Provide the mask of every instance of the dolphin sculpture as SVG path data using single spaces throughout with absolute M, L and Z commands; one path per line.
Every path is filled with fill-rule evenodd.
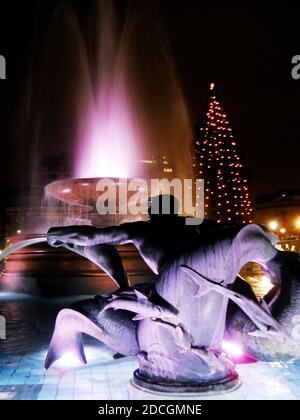
M 236 343 L 243 348 L 244 353 L 257 360 L 268 361 L 292 361 L 300 359 L 300 255 L 296 253 L 283 251 L 278 251 L 277 256 L 265 265 L 265 271 L 273 281 L 273 287 L 265 297 L 259 302 L 255 296 L 250 285 L 240 279 L 234 286 L 248 299 L 260 306 L 260 308 L 271 315 L 284 329 L 287 337 L 282 340 L 277 340 L 278 336 L 273 329 L 267 331 L 259 329 L 253 320 L 238 306 L 233 301 L 229 304 L 226 323 L 226 338 Z
M 284 327 L 275 319 L 273 318 L 267 305 L 261 305 L 241 294 L 204 277 L 204 276 L 192 269 L 186 266 L 181 267 L 196 283 L 197 279 L 200 282 L 199 289 L 195 297 L 200 297 L 206 294 L 210 291 L 215 291 L 223 296 L 228 298 L 238 305 L 241 310 L 246 314 L 259 329 L 261 333 L 260 335 L 268 338 L 271 336 L 276 340 L 281 342 L 285 339 L 291 339 Z M 248 333 L 253 335 L 255 333 Z

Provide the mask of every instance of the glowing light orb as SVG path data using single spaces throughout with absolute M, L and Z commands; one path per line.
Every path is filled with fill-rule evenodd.
M 57 363 L 58 366 L 67 367 L 73 367 L 80 366 L 81 364 L 77 357 L 71 352 L 67 352 L 61 357 Z
M 223 339 L 222 346 L 223 351 L 229 355 L 230 355 L 238 357 L 243 356 L 244 353 L 242 349 L 236 344 L 230 341 L 224 340 Z
M 274 286 L 271 280 L 268 276 L 264 275 L 259 275 L 255 277 L 249 277 L 248 280 L 256 294 L 259 298 L 263 298 Z
M 101 363 L 112 360 L 113 351 L 112 351 L 104 346 L 97 346 L 85 345 L 85 355 L 89 363 L 97 362 L 95 363 Z M 55 367 L 60 368 L 79 368 L 84 366 L 75 354 L 69 350 L 68 352 L 64 353 L 62 357 L 55 362 Z M 46 354 L 43 356 L 46 357 Z
M 278 223 L 275 221 L 271 221 L 268 226 L 270 226 L 268 227 L 272 230 L 276 230 L 278 227 Z
M 269 291 L 273 286 L 272 282 L 271 282 L 270 278 L 265 275 L 263 275 L 260 281 L 260 286 L 261 288 L 266 290 Z

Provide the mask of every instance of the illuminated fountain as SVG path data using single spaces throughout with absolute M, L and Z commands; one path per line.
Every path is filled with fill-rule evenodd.
M 137 4 L 128 8 L 124 21 L 121 26 L 114 10 L 114 1 L 104 0 L 94 3 L 84 24 L 78 17 L 75 10 L 68 6 L 59 12 L 55 29 L 60 45 L 49 45 L 48 55 L 52 61 L 40 82 L 47 86 L 46 73 L 53 71 L 53 62 L 62 62 L 63 66 L 58 69 L 60 84 L 47 92 L 54 103 L 68 106 L 62 123 L 60 114 L 56 114 L 60 122 L 56 128 L 56 137 L 72 133 L 71 149 L 74 156 L 73 178 L 54 181 L 45 187 L 45 196 L 41 220 L 37 226 L 26 226 L 25 235 L 10 238 L 10 244 L 33 237 L 38 244 L 20 249 L 7 260 L 5 270 L 1 277 L 1 285 L 6 289 L 51 294 L 90 293 L 100 292 L 115 287 L 108 276 L 91 263 L 63 249 L 52 249 L 44 242 L 37 241 L 52 225 L 89 224 L 104 226 L 137 220 L 137 216 L 99 215 L 96 210 L 96 201 L 99 194 L 96 189 L 97 182 L 104 177 L 127 179 L 138 177 L 163 178 L 166 174 L 153 165 L 146 176 L 142 162 L 154 161 L 163 157 L 165 164 L 172 167 L 172 172 L 167 174 L 181 179 L 192 177 L 192 163 L 189 148 L 191 130 L 188 114 L 170 55 L 155 7 L 144 10 L 142 5 Z M 34 139 L 31 162 L 39 162 L 43 141 L 50 150 L 55 149 L 55 139 L 49 137 L 49 126 L 53 126 L 53 110 L 38 104 L 38 121 L 27 130 Z M 151 274 L 132 246 L 126 245 L 119 249 L 130 280 L 134 282 L 152 278 Z M 33 183 L 38 183 L 39 167 L 32 165 Z M 151 28 L 143 30 L 151 21 Z M 62 45 L 65 40 L 65 51 Z

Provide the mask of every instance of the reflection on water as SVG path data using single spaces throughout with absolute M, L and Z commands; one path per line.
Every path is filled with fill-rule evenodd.
M 0 294 L 0 315 L 4 316 L 6 321 L 6 340 L 0 340 L 0 354 L 8 354 L 19 355 L 37 351 L 44 348 L 46 349 L 49 343 L 58 311 L 63 308 L 68 306 L 73 302 L 83 297 L 75 297 L 64 299 L 48 299 L 28 297 L 5 294 Z

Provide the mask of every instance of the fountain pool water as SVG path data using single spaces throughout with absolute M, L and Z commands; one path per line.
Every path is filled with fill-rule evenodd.
M 70 305 L 73 301 L 86 298 L 86 296 L 80 296 L 69 298 L 49 299 L 7 294 L 3 298 L 0 292 L 0 312 L 7 318 L 7 340 L 0 340 L 0 400 L 6 399 L 25 400 L 78 400 L 82 399 L 102 401 L 137 399 L 162 399 L 167 400 L 183 398 L 179 396 L 156 395 L 153 391 L 151 395 L 130 386 L 129 382 L 133 372 L 138 366 L 137 361 L 130 357 L 116 360 L 112 358 L 113 352 L 98 342 L 86 338 L 85 347 L 88 365 L 83 366 L 71 363 L 69 359 L 57 364 L 46 372 L 43 366 L 56 317 L 59 310 Z M 268 363 L 261 362 L 253 364 L 242 364 L 236 366 L 243 385 L 235 391 L 216 396 L 202 395 L 198 397 L 194 395 L 192 399 L 199 398 L 203 400 L 211 399 L 266 400 L 300 400 L 300 363 Z

